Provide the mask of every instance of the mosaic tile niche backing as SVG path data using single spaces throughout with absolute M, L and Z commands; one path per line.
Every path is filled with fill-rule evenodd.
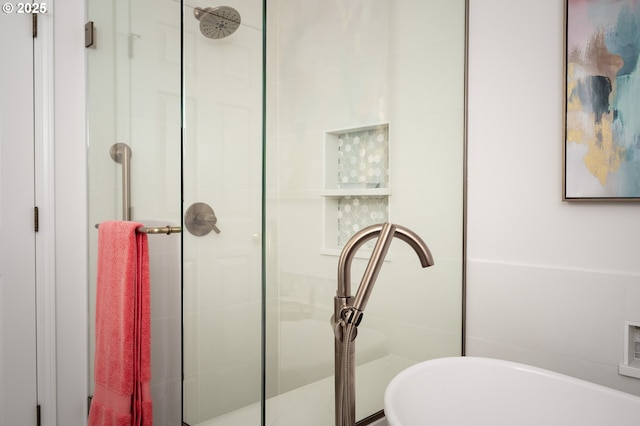
M 388 186 L 388 127 L 382 127 L 374 129 L 347 132 L 338 136 L 338 182 L 339 188 L 383 188 Z
M 338 223 L 337 229 L 338 233 L 337 238 L 339 247 L 343 246 L 354 233 L 370 225 L 388 221 L 388 196 L 371 196 L 366 194 L 367 190 L 378 188 L 385 188 L 389 187 L 388 156 L 388 126 L 378 126 L 378 127 L 352 131 L 346 131 L 338 136 L 338 185 L 340 189 L 361 191 L 361 194 L 352 194 L 338 198 L 337 215 Z M 364 246 L 372 250 L 376 241 L 371 241 Z
M 388 199 L 386 196 L 382 197 L 350 196 L 348 197 L 341 197 L 338 201 L 338 210 L 337 214 L 338 222 L 338 246 L 341 247 L 358 231 L 370 225 L 388 221 Z M 375 244 L 375 240 L 369 242 L 364 245 L 365 248 L 372 249 Z

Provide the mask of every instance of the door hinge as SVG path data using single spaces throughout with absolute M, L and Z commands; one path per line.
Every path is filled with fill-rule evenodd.
M 38 14 L 36 13 L 32 13 L 32 37 L 35 38 L 37 37 L 37 18 Z
M 88 21 L 85 25 L 85 47 L 88 48 L 94 45 L 94 22 L 92 21 Z
M 34 232 L 38 232 L 39 230 L 39 210 L 37 206 L 35 206 L 34 209 Z
M 37 422 L 36 426 L 41 426 L 41 407 L 38 403 L 37 408 Z

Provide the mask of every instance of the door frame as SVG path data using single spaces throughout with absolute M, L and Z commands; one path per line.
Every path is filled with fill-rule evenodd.
M 55 222 L 53 214 L 55 202 L 53 143 L 53 57 L 53 32 L 51 15 L 40 15 L 38 19 L 38 34 L 34 41 L 34 163 L 35 203 L 39 211 L 39 229 L 36 233 L 36 272 L 36 302 L 37 378 L 37 399 L 40 406 L 41 421 L 43 425 L 56 425 L 56 352 L 55 329 L 56 325 L 55 308 L 55 234 L 52 226 Z

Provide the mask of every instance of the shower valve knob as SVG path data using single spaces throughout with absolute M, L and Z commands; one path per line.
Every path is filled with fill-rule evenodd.
M 190 233 L 195 236 L 203 236 L 209 234 L 212 230 L 218 234 L 222 231 L 216 226 L 217 218 L 212 208 L 207 203 L 194 203 L 189 207 L 185 213 L 185 226 Z

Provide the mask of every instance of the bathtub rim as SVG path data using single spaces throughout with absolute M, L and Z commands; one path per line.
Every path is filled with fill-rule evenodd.
M 395 389 L 400 385 L 405 377 L 414 374 L 419 371 L 424 374 L 425 365 L 435 368 L 446 366 L 453 366 L 461 364 L 470 365 L 499 367 L 508 370 L 517 370 L 529 374 L 547 377 L 551 379 L 582 386 L 588 389 L 607 394 L 611 396 L 631 401 L 640 405 L 640 397 L 633 394 L 575 377 L 554 371 L 531 365 L 503 359 L 475 356 L 464 356 L 460 356 L 437 358 L 419 362 L 409 367 L 398 374 L 390 381 L 385 390 L 384 398 L 384 406 L 385 416 L 389 424 L 402 424 L 394 410 L 390 409 L 391 405 L 391 395 Z

